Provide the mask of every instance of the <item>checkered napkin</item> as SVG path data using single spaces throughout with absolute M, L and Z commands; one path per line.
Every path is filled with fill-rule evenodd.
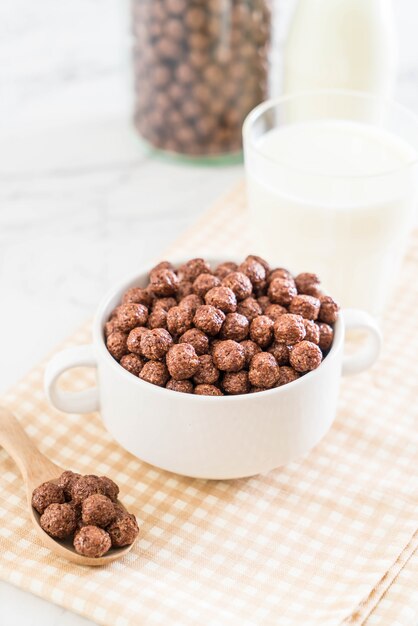
M 247 480 L 209 481 L 180 477 L 143 463 L 119 447 L 105 431 L 98 415 L 66 415 L 48 406 L 42 390 L 43 365 L 36 368 L 0 401 L 17 413 L 26 430 L 45 454 L 61 465 L 80 471 L 112 475 L 120 485 L 125 502 L 140 521 L 140 538 L 131 552 L 121 561 L 94 570 L 70 564 L 48 552 L 35 534 L 28 519 L 22 481 L 14 464 L 4 451 L 0 450 L 0 578 L 108 626 L 314 626 L 361 625 L 416 626 L 418 613 L 418 500 L 417 485 L 418 429 L 417 387 L 418 233 L 412 242 L 394 302 L 384 321 L 385 345 L 383 356 L 371 371 L 343 381 L 336 423 L 320 444 L 304 460 Z M 250 249 L 242 187 L 234 189 L 168 252 L 190 256 L 196 252 L 244 254 Z M 91 370 L 71 371 L 64 384 L 76 390 L 94 382 Z M 66 346 L 90 341 L 88 326 L 69 339 Z

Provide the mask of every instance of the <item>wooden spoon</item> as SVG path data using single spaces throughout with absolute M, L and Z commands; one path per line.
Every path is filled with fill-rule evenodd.
M 55 554 L 79 565 L 96 566 L 103 566 L 122 557 L 130 551 L 133 544 L 122 548 L 112 548 L 105 556 L 96 558 L 82 556 L 75 551 L 71 541 L 62 541 L 53 539 L 40 527 L 40 515 L 32 506 L 31 502 L 33 490 L 41 484 L 47 481 L 57 482 L 64 469 L 51 461 L 39 451 L 11 412 L 4 408 L 0 407 L 0 444 L 10 455 L 16 463 L 21 473 L 26 486 L 26 493 L 30 517 L 35 528 L 43 543 Z

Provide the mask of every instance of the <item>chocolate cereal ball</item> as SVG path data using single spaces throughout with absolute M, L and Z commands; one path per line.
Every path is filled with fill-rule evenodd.
M 272 343 L 273 339 L 273 328 L 274 324 L 273 320 L 269 317 L 265 315 L 261 315 L 254 318 L 251 323 L 250 328 L 250 336 L 251 340 L 258 344 L 263 349 L 268 347 Z
M 197 395 L 219 396 L 223 396 L 223 394 L 220 390 L 220 389 L 213 385 L 207 384 L 200 384 L 195 387 L 194 392 Z
M 284 314 L 288 312 L 286 308 L 278 304 L 271 304 L 265 309 L 264 314 L 271 318 L 274 321 L 279 317 Z
M 293 280 L 291 273 L 287 270 L 283 268 L 274 268 L 276 269 L 272 270 L 268 276 L 267 281 L 269 285 L 274 279 L 278 278 L 284 280 Z
M 244 316 L 238 313 L 228 313 L 225 318 L 221 331 L 220 336 L 223 339 L 231 339 L 239 342 L 243 340 L 248 336 L 249 330 L 249 324 L 248 319 Z
M 100 494 L 105 495 L 105 487 L 101 480 L 98 476 L 94 475 L 86 475 L 81 477 L 73 484 L 71 491 L 72 500 L 74 504 L 81 504 L 85 499 L 91 495 L 96 494 Z
M 45 482 L 35 489 L 32 494 L 32 505 L 38 513 L 42 514 L 49 505 L 56 503 L 61 504 L 65 502 L 65 496 L 64 489 L 60 486 L 51 482 Z
M 241 344 L 232 340 L 226 340 L 224 341 L 220 341 L 215 347 L 213 351 L 213 362 L 218 369 L 229 372 L 236 372 L 242 369 L 245 364 L 245 351 Z
M 268 276 L 271 270 L 270 271 L 270 266 L 268 262 L 263 258 L 259 256 L 255 255 L 249 255 L 246 257 L 246 261 L 254 261 L 258 263 L 264 267 L 266 274 L 266 278 L 268 278 Z
M 167 316 L 167 327 L 171 334 L 175 336 L 184 334 L 188 330 L 192 328 L 194 315 L 192 310 L 190 308 L 186 307 L 175 306 L 168 311 Z
M 212 355 L 206 354 L 199 357 L 199 364 L 197 369 L 193 377 L 194 384 L 212 384 L 216 383 L 220 375 L 220 372 L 213 362 Z
M 104 328 L 104 336 L 106 340 L 108 338 L 110 334 L 116 330 L 115 326 L 114 321 L 113 319 L 110 319 L 105 323 Z
M 167 312 L 173 307 L 177 306 L 177 300 L 173 297 L 163 297 L 161 298 L 156 298 L 156 299 L 153 306 L 153 311 L 155 311 L 159 309 L 162 309 Z
M 272 303 L 279 304 L 283 306 L 288 306 L 291 302 L 293 298 L 297 295 L 297 290 L 295 284 L 293 280 L 288 280 L 279 278 L 275 278 L 269 285 L 268 290 L 268 296 Z
M 303 323 L 305 327 L 306 334 L 305 336 L 305 340 L 309 341 L 318 345 L 319 341 L 320 334 L 318 325 L 312 320 L 307 319 L 303 319 Z
M 271 302 L 270 301 L 268 297 L 264 295 L 257 298 L 257 302 L 258 302 L 262 310 L 263 314 L 265 314 L 266 309 L 270 306 L 272 306 Z M 273 305 L 274 306 L 280 306 L 278 305 Z
M 169 373 L 167 368 L 165 364 L 161 362 L 157 361 L 148 361 L 144 366 L 141 371 L 139 377 L 141 379 L 152 384 L 163 387 L 165 386 L 169 378 Z
M 327 324 L 323 323 L 318 323 L 319 336 L 319 340 L 318 344 L 321 350 L 325 352 L 325 351 L 329 350 L 332 344 L 333 340 L 333 330 L 331 326 Z
M 189 380 L 181 380 L 179 381 L 172 378 L 166 383 L 166 388 L 175 391 L 185 393 L 193 393 L 194 388 L 193 383 Z
M 250 280 L 247 275 L 242 272 L 233 271 L 235 272 L 228 273 L 222 280 L 222 285 L 232 290 L 236 297 L 237 301 L 243 300 L 251 295 L 252 291 L 252 284 Z
M 261 348 L 258 344 L 251 340 L 245 340 L 239 343 L 244 348 L 245 360 L 245 367 L 248 367 L 254 355 L 261 352 Z
M 266 271 L 262 264 L 253 258 L 248 257 L 245 261 L 239 265 L 238 270 L 243 273 L 249 278 L 251 282 L 254 287 L 258 287 L 264 285 L 266 278 Z
M 320 364 L 322 360 L 322 352 L 318 346 L 311 342 L 305 340 L 296 344 L 290 352 L 290 364 L 297 372 L 308 372 L 317 368 Z
M 114 331 L 107 337 L 106 344 L 108 350 L 112 357 L 119 361 L 124 355 L 128 353 L 127 340 L 128 335 L 126 333 L 119 331 Z
M 327 324 L 332 324 L 336 322 L 338 317 L 339 308 L 338 304 L 334 301 L 332 297 L 328 296 L 321 296 L 320 299 L 319 321 L 323 322 Z
M 120 365 L 125 369 L 135 376 L 139 376 L 140 371 L 141 371 L 144 364 L 145 364 L 145 360 L 139 356 L 130 352 L 129 354 L 123 356 L 120 361 Z
M 215 270 L 214 273 L 220 280 L 223 280 L 228 274 L 237 270 L 238 266 L 235 262 L 226 262 L 219 264 Z
M 131 302 L 119 306 L 114 322 L 115 328 L 123 332 L 128 332 L 138 326 L 142 326 L 146 324 L 148 317 L 148 309 L 144 305 Z
M 223 377 L 222 382 L 222 387 L 226 393 L 232 395 L 243 394 L 248 393 L 250 388 L 249 378 L 248 371 L 242 370 L 238 372 L 226 372 Z
M 134 515 L 120 509 L 116 518 L 107 528 L 111 541 L 112 547 L 123 547 L 132 544 L 135 540 L 139 533 L 139 528 L 136 519 Z
M 81 476 L 80 474 L 73 472 L 69 470 L 65 470 L 59 477 L 57 482 L 58 486 L 62 488 L 64 492 L 65 497 L 67 500 L 71 500 L 71 492 L 72 488 L 75 483 Z
M 218 287 L 214 287 L 205 294 L 205 301 L 207 305 L 213 306 L 219 309 L 225 313 L 230 313 L 236 311 L 237 305 L 237 300 L 235 295 L 233 291 L 227 287 L 222 286 Z
M 137 327 L 130 332 L 127 338 L 126 344 L 128 349 L 130 352 L 139 356 L 143 356 L 142 355 L 141 345 L 140 347 L 142 335 L 148 332 L 148 329 L 144 327 Z
M 194 325 L 203 332 L 211 336 L 217 335 L 220 331 L 226 315 L 219 309 L 210 305 L 203 305 L 198 307 L 195 313 L 193 321 Z
M 77 553 L 85 557 L 98 558 L 102 556 L 108 552 L 112 545 L 110 534 L 103 529 L 91 525 L 84 526 L 75 533 L 73 544 Z
M 150 289 L 155 296 L 172 296 L 176 294 L 178 287 L 179 279 L 173 270 L 164 268 L 152 270 L 150 274 Z
M 140 345 L 141 352 L 144 357 L 151 360 L 159 360 L 164 357 L 173 343 L 172 337 L 168 331 L 162 328 L 157 328 L 155 329 L 149 330 L 142 334 Z
M 49 535 L 54 538 L 63 539 L 72 534 L 76 530 L 77 522 L 75 510 L 71 503 L 53 503 L 48 506 L 40 517 L 40 524 L 43 530 Z
M 319 278 L 316 274 L 312 273 L 308 273 L 304 272 L 299 274 L 295 278 L 295 282 L 297 289 L 300 294 L 305 294 L 317 297 L 320 295 L 320 282 Z
M 101 527 L 105 527 L 116 519 L 116 511 L 114 503 L 106 496 L 101 494 L 93 494 L 85 499 L 82 504 L 82 522 L 86 525 L 93 525 Z
M 192 294 L 193 294 L 193 284 L 191 281 L 183 280 L 179 282 L 178 288 L 176 296 L 177 298 L 177 302 L 179 302 L 186 297 Z
M 119 488 L 117 484 L 113 480 L 106 476 L 102 476 L 99 478 L 104 488 L 105 495 L 113 501 L 111 502 L 116 502 L 118 497 L 119 492 Z
M 220 286 L 220 280 L 215 276 L 208 273 L 204 273 L 199 275 L 196 279 L 193 284 L 193 289 L 194 293 L 203 298 L 207 292 L 216 287 Z
M 182 380 L 193 377 L 199 366 L 199 358 L 196 353 L 194 348 L 191 344 L 184 343 L 173 345 L 167 353 L 166 361 L 168 370 L 172 378 L 176 380 Z
M 149 316 L 147 325 L 149 329 L 163 328 L 167 329 L 167 312 L 164 308 L 160 307 L 155 307 L 152 311 Z
M 203 258 L 195 258 L 180 266 L 178 270 L 178 275 L 181 280 L 186 280 L 194 282 L 200 274 L 207 273 L 211 273 L 210 266 Z
M 281 386 L 287 384 L 296 380 L 300 377 L 300 374 L 293 369 L 292 367 L 288 366 L 279 367 L 279 372 L 278 385 L 276 386 Z
M 149 308 L 151 307 L 153 300 L 153 295 L 146 289 L 138 287 L 132 287 L 125 292 L 122 298 L 122 304 L 133 303 L 141 304 Z
M 304 318 L 310 320 L 316 320 L 318 316 L 320 307 L 320 301 L 315 297 L 308 295 L 301 294 L 303 295 L 296 295 L 292 300 L 289 306 L 289 312 L 295 314 L 300 315 Z
M 274 341 L 272 345 L 268 348 L 268 352 L 272 354 L 276 360 L 278 365 L 287 365 L 289 361 L 289 348 L 285 344 Z
M 255 355 L 250 363 L 249 374 L 249 380 L 252 385 L 256 387 L 271 388 L 276 385 L 279 377 L 279 368 L 273 355 L 267 352 L 262 352 Z
M 190 294 L 182 299 L 179 303 L 179 306 L 183 308 L 189 308 L 193 313 L 194 314 L 199 307 L 205 304 L 202 298 L 196 294 Z
M 251 322 L 256 316 L 262 315 L 262 311 L 261 307 L 255 298 L 249 297 L 244 300 L 238 303 L 237 310 L 238 313 L 245 316 Z
M 192 328 L 179 337 L 179 343 L 187 343 L 191 344 L 194 348 L 198 356 L 202 355 L 207 353 L 209 349 L 209 340 L 206 334 L 200 330 L 196 328 Z
M 274 335 L 276 340 L 280 343 L 284 343 L 287 345 L 292 345 L 297 343 L 305 338 L 306 332 L 302 317 L 298 315 L 288 314 L 282 314 L 274 323 Z
M 106 340 L 110 335 L 111 333 L 115 331 L 114 322 L 111 320 L 110 320 L 104 324 L 104 336 Z

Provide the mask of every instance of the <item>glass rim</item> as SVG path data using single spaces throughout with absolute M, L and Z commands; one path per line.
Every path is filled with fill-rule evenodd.
M 371 174 L 332 174 L 320 173 L 301 168 L 275 159 L 264 153 L 256 144 L 251 135 L 252 127 L 257 120 L 268 111 L 289 101 L 301 98 L 320 96 L 344 96 L 383 103 L 408 118 L 410 122 L 418 128 L 418 116 L 407 107 L 388 97 L 379 96 L 368 92 L 344 89 L 321 89 L 290 93 L 261 102 L 248 113 L 244 121 L 242 130 L 244 147 L 244 162 L 245 160 L 245 148 L 247 141 L 250 146 L 258 155 L 272 164 L 279 165 L 291 171 L 306 175 L 331 179 L 350 179 L 357 180 L 384 177 L 400 173 L 418 164 L 418 146 L 415 150 L 416 156 L 399 167 Z M 342 118 L 330 118 L 325 119 L 333 120 Z

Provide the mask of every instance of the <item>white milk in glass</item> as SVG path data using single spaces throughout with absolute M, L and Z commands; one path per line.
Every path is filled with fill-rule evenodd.
M 318 120 L 292 123 L 268 131 L 256 140 L 254 145 L 246 150 L 246 165 L 249 203 L 254 232 L 258 238 L 259 252 L 278 265 L 286 266 L 294 272 L 307 271 L 318 273 L 325 288 L 344 306 L 363 308 L 376 315 L 381 313 L 400 264 L 414 211 L 414 168 L 409 166 L 417 156 L 415 150 L 401 138 L 379 127 L 360 122 L 339 120 Z

